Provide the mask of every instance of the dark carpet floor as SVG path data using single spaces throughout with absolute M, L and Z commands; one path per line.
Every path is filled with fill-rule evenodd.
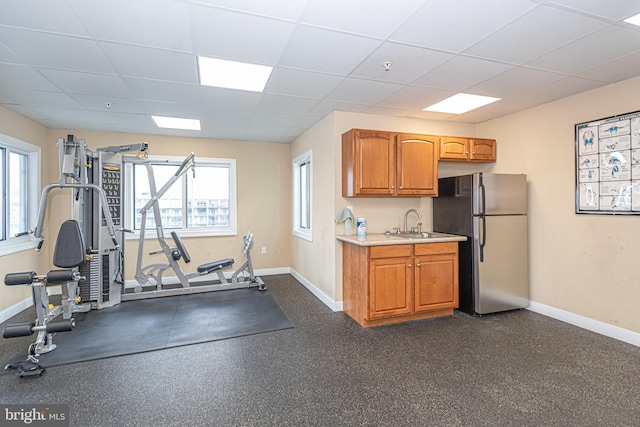
M 640 348 L 524 310 L 476 319 L 458 312 L 452 317 L 364 329 L 343 313 L 333 313 L 289 275 L 263 276 L 272 296 L 295 326 L 291 329 L 151 352 L 53 367 L 41 378 L 21 379 L 14 375 L 0 375 L 0 403 L 70 404 L 71 426 L 639 426 L 640 422 Z M 17 348 L 14 340 L 1 339 L 0 354 L 13 354 Z M 30 320 L 27 312 L 18 317 Z

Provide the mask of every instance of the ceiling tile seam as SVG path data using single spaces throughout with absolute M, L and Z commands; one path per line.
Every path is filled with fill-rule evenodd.
M 607 65 L 620 60 L 640 53 L 640 48 L 637 50 L 615 58 L 608 61 L 589 68 L 583 69 L 574 73 L 575 77 L 596 81 L 601 81 L 607 83 L 616 83 L 614 82 L 610 82 L 583 76 L 581 74 Z
M 556 8 L 556 9 L 586 17 L 603 22 L 607 24 L 621 26 L 619 27 L 629 28 L 623 21 L 633 15 L 633 14 L 620 20 L 614 20 L 598 15 L 592 14 L 588 12 L 566 6 L 555 2 L 550 1 L 546 4 L 550 7 Z
M 249 16 L 277 21 L 287 23 L 299 23 L 302 17 L 306 11 L 308 6 L 309 0 L 306 1 L 304 7 L 297 18 L 294 20 L 281 17 L 258 13 L 239 9 L 235 9 L 227 6 L 217 5 L 212 4 L 195 0 L 188 0 L 189 7 L 195 6 L 204 7 L 210 9 L 214 9 Z
M 520 65 L 529 68 L 538 69 L 551 72 L 558 73 L 567 74 L 557 70 L 550 70 L 545 68 L 528 65 L 534 62 L 540 58 L 564 48 L 609 27 L 605 26 L 595 29 L 595 30 L 585 34 L 546 52 L 531 59 Z M 587 71 L 587 69 L 583 69 L 567 75 L 572 76 L 582 72 Z M 617 60 L 628 55 L 624 55 L 619 57 L 613 58 L 610 62 Z M 639 49 L 630 54 L 634 54 L 640 51 L 640 46 Z
M 524 16 L 532 12 L 536 9 L 543 7 L 541 4 L 536 4 L 516 15 L 502 25 L 494 29 L 490 32 L 481 37 L 474 42 L 467 46 L 458 53 L 462 54 L 478 44 L 479 43 L 493 35 Z

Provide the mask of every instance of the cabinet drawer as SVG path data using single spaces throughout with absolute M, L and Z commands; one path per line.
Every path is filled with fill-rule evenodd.
M 381 246 L 374 246 L 370 247 L 370 259 L 384 258 L 403 257 L 408 257 L 412 255 L 412 245 L 385 245 Z
M 458 242 L 444 242 L 440 243 L 415 244 L 415 256 L 422 255 L 438 254 L 451 253 L 456 253 L 458 250 Z

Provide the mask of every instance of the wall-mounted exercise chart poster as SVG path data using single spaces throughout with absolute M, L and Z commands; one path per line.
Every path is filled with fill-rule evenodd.
M 633 214 L 640 215 L 640 111 L 575 125 L 576 149 L 576 213 L 613 214 Z

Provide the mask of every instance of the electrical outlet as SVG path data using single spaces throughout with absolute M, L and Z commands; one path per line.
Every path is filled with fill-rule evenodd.
M 267 249 L 266 247 L 262 247 L 261 252 L 263 255 L 267 253 Z

